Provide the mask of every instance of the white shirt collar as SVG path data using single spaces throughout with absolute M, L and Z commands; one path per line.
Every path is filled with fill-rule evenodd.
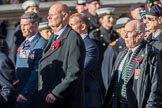
M 129 50 L 132 50 L 133 54 L 134 52 L 140 45 L 139 45 L 135 47 L 130 49 L 129 47 Z
M 53 33 L 58 35 L 57 39 L 58 38 L 60 37 L 60 36 L 66 28 L 68 26 L 66 25 L 58 32 Z
M 28 37 L 24 40 L 29 40 L 31 42 L 38 33 L 39 32 L 35 33 L 36 34 L 30 37 Z
M 82 39 L 85 39 L 87 37 L 88 33 L 84 33 L 86 34 L 81 35 Z

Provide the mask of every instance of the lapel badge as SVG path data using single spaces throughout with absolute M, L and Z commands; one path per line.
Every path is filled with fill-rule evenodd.
M 137 79 L 138 79 L 140 75 L 140 71 L 142 70 L 138 69 L 135 69 L 134 78 Z
M 144 54 L 140 55 L 143 57 L 144 57 Z
M 90 29 L 93 29 L 92 25 L 91 27 L 90 25 Z
M 119 46 L 119 49 L 123 48 L 121 47 L 123 46 Z
M 102 43 L 103 46 L 106 46 L 106 43 Z
M 30 58 L 33 59 L 34 59 L 35 55 L 35 51 L 31 51 L 30 54 Z
M 103 38 L 105 36 L 102 34 L 99 36 Z

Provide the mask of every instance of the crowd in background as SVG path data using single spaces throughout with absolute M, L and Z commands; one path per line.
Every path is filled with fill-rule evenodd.
M 1 0 L 0 2 L 1 6 L 3 4 L 16 4 L 25 2 L 27 0 Z M 43 2 L 47 2 L 51 0 L 35 0 L 38 1 Z
M 17 25 L 14 35 L 14 45 L 10 46 L 6 43 L 5 37 L 6 33 L 4 31 L 5 25 L 1 26 L 0 39 L 0 107 L 5 108 L 162 108 L 162 64 L 162 3 L 158 0 L 147 0 L 146 3 L 135 3 L 130 6 L 129 11 L 131 18 L 126 16 L 122 16 L 116 19 L 115 11 L 115 7 L 102 7 L 100 1 L 101 0 L 77 0 L 76 8 L 76 13 L 71 14 L 68 6 L 60 2 L 56 2 L 49 8 L 47 21 L 40 17 L 39 2 L 34 0 L 18 1 L 11 0 L 6 3 L 22 3 L 22 7 L 24 11 L 23 15 L 20 17 L 20 21 Z M 10 49 L 12 49 L 14 53 L 10 53 Z

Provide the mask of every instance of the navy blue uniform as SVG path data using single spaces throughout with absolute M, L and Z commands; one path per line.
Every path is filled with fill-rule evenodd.
M 23 108 L 28 108 L 29 106 L 28 105 L 33 105 L 33 107 L 31 106 L 29 107 L 31 108 L 34 108 L 34 103 L 36 96 L 38 88 L 38 67 L 39 61 L 42 56 L 43 48 L 45 47 L 46 43 L 46 41 L 41 37 L 39 33 L 37 33 L 33 39 L 32 38 L 31 42 L 26 43 L 25 41 L 22 43 L 18 49 L 17 55 L 16 68 L 16 74 L 18 78 L 20 81 L 18 85 L 18 93 L 21 94 L 28 99 L 28 103 L 27 101 L 24 105 L 23 103 Z

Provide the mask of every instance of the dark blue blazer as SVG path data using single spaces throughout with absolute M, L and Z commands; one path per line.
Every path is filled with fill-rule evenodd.
M 25 45 L 25 41 L 20 45 L 19 50 L 17 53 L 16 68 L 16 74 L 18 78 L 20 81 L 18 85 L 18 93 L 23 95 L 24 96 L 29 100 L 31 100 L 33 95 L 37 92 L 38 88 L 38 67 L 39 61 L 42 56 L 43 49 L 45 46 L 47 42 L 41 37 L 39 33 L 36 34 L 36 35 L 30 43 Z M 23 56 L 27 56 L 28 57 L 23 57 Z
M 86 48 L 86 55 L 84 64 L 85 80 L 85 108 L 93 107 L 97 107 L 98 108 L 101 104 L 99 85 L 96 78 L 97 76 L 96 77 L 96 72 L 97 72 L 95 68 L 97 67 L 97 65 L 99 57 L 99 50 L 95 42 L 88 37 L 90 36 L 86 36 L 83 40 Z

